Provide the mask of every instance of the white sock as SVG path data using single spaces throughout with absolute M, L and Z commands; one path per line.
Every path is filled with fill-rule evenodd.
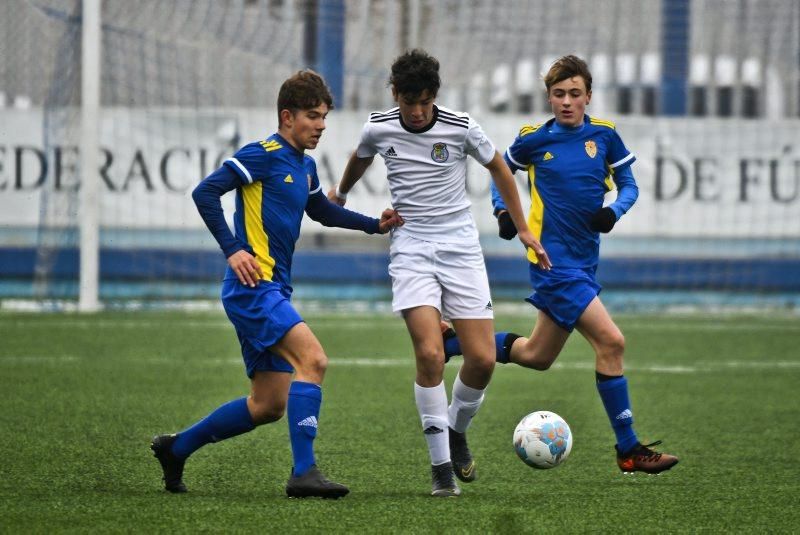
M 485 389 L 475 389 L 464 384 L 461 380 L 458 374 L 453 384 L 452 397 L 452 402 L 448 409 L 448 414 L 449 426 L 459 433 L 464 433 L 468 428 L 473 417 L 477 412 L 483 402 Z
M 436 387 L 422 387 L 415 383 L 415 399 L 428 447 L 432 465 L 438 465 L 450 462 L 447 397 L 443 381 Z

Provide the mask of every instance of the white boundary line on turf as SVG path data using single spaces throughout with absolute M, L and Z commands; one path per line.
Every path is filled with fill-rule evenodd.
M 633 329 L 663 331 L 724 331 L 735 330 L 740 331 L 800 332 L 800 322 L 785 321 L 777 320 L 777 323 L 750 323 L 745 319 L 728 319 L 717 322 L 710 320 L 702 320 L 689 322 L 678 322 L 657 318 L 647 322 L 635 320 L 626 322 L 623 317 L 619 323 L 626 329 Z M 129 329 L 162 328 L 164 324 L 163 320 L 138 320 L 116 319 L 81 320 L 38 318 L 34 320 L 27 320 L 4 319 L 0 316 L 0 326 L 8 328 L 21 327 L 96 329 Z M 309 328 L 335 328 L 339 330 L 363 330 L 362 322 L 333 319 L 320 319 L 308 318 Z M 226 319 L 186 320 L 170 318 L 171 323 L 182 327 L 202 329 L 213 328 L 230 329 L 231 325 Z M 395 324 L 388 322 L 381 325 L 380 329 L 405 329 L 404 323 L 398 320 Z
M 692 365 L 666 365 L 662 364 L 642 365 L 633 364 L 626 366 L 626 371 L 673 374 L 683 374 L 717 372 L 727 370 L 800 370 L 800 360 L 796 361 L 750 361 L 734 360 L 732 361 L 699 361 Z M 58 364 L 71 364 L 79 361 L 93 360 L 97 357 L 70 355 L 10 355 L 0 357 L 0 366 Z M 414 367 L 414 359 L 409 356 L 408 358 L 330 358 L 329 363 L 335 367 L 373 367 L 377 368 L 396 367 Z M 242 361 L 238 357 L 225 358 L 191 359 L 192 365 L 221 366 L 242 366 Z M 558 371 L 594 371 L 594 362 L 576 362 L 564 363 L 556 362 L 551 369 Z M 136 363 L 148 365 L 182 365 L 182 361 L 168 356 L 136 358 Z M 496 370 L 518 370 L 519 366 L 498 365 Z
M 768 361 L 764 362 L 752 361 L 724 361 L 720 362 L 699 362 L 692 366 L 680 365 L 632 365 L 626 366 L 626 371 L 679 374 L 687 373 L 715 372 L 727 369 L 800 369 L 800 361 Z M 334 366 L 389 367 L 409 367 L 414 365 L 413 359 L 390 359 L 356 358 L 342 359 L 330 358 L 329 363 Z M 552 370 L 594 370 L 595 364 L 590 362 L 562 363 L 557 362 L 552 366 Z M 495 369 L 515 369 L 520 367 L 500 365 Z
M 10 355 L 8 356 L 0 356 L 0 365 L 9 364 L 55 364 L 76 362 L 83 359 L 73 355 L 52 355 L 48 356 L 32 355 L 26 356 Z
M 684 374 L 717 372 L 727 370 L 800 370 L 800 361 L 719 361 L 700 361 L 692 365 L 666 365 L 662 364 L 642 365 L 628 365 L 625 372 L 636 372 L 672 374 Z M 21 365 L 36 366 L 46 364 L 71 364 L 79 361 L 92 360 L 96 357 L 69 355 L 31 355 L 27 356 L 12 355 L 8 356 L 0 356 L 0 366 L 17 366 Z M 410 368 L 414 366 L 413 358 L 334 358 L 329 361 L 333 367 L 371 367 L 376 368 L 399 367 Z M 220 366 L 242 366 L 241 358 L 190 359 L 193 365 Z M 580 362 L 562 363 L 556 362 L 551 369 L 557 371 L 594 371 L 594 362 Z M 135 358 L 137 363 L 145 365 L 182 365 L 182 361 L 167 356 L 155 357 Z M 500 365 L 496 370 L 517 370 L 521 367 Z

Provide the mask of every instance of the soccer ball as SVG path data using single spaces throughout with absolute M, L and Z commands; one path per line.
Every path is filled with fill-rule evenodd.
M 542 469 L 548 469 L 560 465 L 568 456 L 572 447 L 573 439 L 571 431 L 567 423 L 557 414 L 547 411 L 538 411 L 529 414 L 522 419 L 515 429 L 513 437 L 514 449 L 521 460 L 533 468 Z

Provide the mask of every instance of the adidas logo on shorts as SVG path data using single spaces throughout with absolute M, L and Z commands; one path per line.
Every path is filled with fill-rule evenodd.
M 485 307 L 486 310 L 493 310 L 493 306 L 490 300 Z

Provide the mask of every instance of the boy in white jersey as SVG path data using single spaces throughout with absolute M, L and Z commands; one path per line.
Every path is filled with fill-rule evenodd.
M 339 185 L 329 193 L 329 198 L 343 206 L 347 195 L 379 153 L 385 161 L 393 206 L 405 221 L 405 226 L 392 234 L 389 271 L 393 288 L 393 311 L 402 313 L 413 342 L 416 359 L 415 397 L 432 463 L 433 496 L 455 496 L 461 493 L 453 475 L 468 483 L 476 478 L 475 464 L 466 443 L 466 429 L 482 403 L 496 357 L 492 305 L 484 261 L 466 193 L 466 155 L 470 155 L 487 168 L 502 195 L 522 243 L 536 253 L 546 267 L 550 265 L 546 253 L 527 226 L 511 171 L 477 123 L 467 115 L 433 104 L 440 85 L 438 61 L 422 50 L 413 50 L 398 57 L 391 68 L 390 84 L 397 107 L 382 113 L 373 113 L 364 127 L 358 148 L 349 160 Z M 443 316 L 453 321 L 466 359 L 453 385 L 451 405 L 443 383 L 444 353 L 440 323 Z

